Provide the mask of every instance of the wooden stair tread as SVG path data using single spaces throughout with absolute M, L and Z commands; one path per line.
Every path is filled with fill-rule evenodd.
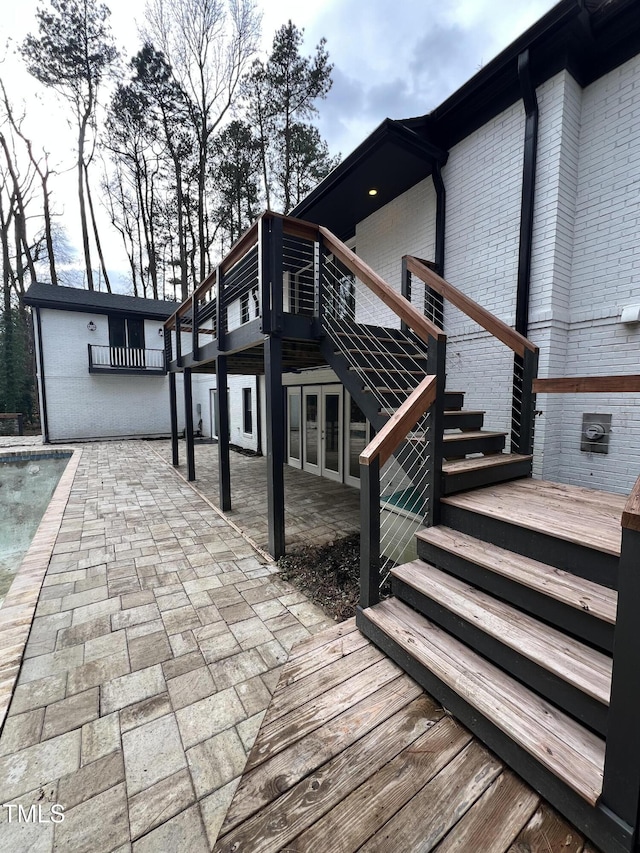
M 627 498 L 621 495 L 541 480 L 523 479 L 481 488 L 442 498 L 443 503 L 542 533 L 615 556 L 620 556 L 621 536 L 621 516 Z
M 480 438 L 506 436 L 506 432 L 483 430 L 475 430 L 471 431 L 446 433 L 444 436 L 444 442 L 450 441 L 473 440 Z
M 613 590 L 572 574 L 444 526 L 435 526 L 418 531 L 416 536 L 425 542 L 437 546 L 488 570 L 529 588 L 610 624 L 615 625 L 617 606 L 617 593 Z
M 604 762 L 604 741 L 598 737 L 466 646 L 396 599 L 389 599 L 363 611 L 367 618 L 417 661 L 428 669 L 439 679 L 589 803 L 595 806 L 601 793 Z
M 508 464 L 514 462 L 529 461 L 533 458 L 532 455 L 528 455 L 513 453 L 497 453 L 492 455 L 472 457 L 460 460 L 444 461 L 442 467 L 443 473 L 448 474 L 456 474 L 461 473 Z
M 484 632 L 597 701 L 608 707 L 611 687 L 611 658 L 504 602 L 448 574 L 421 560 L 416 560 L 393 569 L 392 574 Z
M 459 410 L 444 410 L 444 417 L 450 416 L 471 415 L 482 415 L 486 414 L 486 410 L 478 410 L 463 409 Z

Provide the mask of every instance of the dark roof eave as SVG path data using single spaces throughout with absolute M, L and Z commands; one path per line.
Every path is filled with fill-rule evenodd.
M 328 194 L 359 166 L 385 141 L 391 140 L 405 149 L 421 155 L 427 160 L 443 165 L 447 160 L 448 152 L 444 151 L 398 121 L 387 118 L 349 155 L 292 210 L 291 216 L 300 218 L 321 199 Z

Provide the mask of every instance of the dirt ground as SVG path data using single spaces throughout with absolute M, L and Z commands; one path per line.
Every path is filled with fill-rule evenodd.
M 359 599 L 360 569 L 360 536 L 356 534 L 322 546 L 305 546 L 281 558 L 278 562 L 281 575 L 284 579 L 295 585 L 337 622 L 343 621 L 353 616 Z M 381 590 L 381 595 L 389 595 L 388 582 Z

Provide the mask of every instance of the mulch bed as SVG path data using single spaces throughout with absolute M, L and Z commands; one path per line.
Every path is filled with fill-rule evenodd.
M 322 546 L 305 546 L 281 558 L 278 562 L 281 577 L 298 588 L 338 623 L 354 616 L 359 597 L 360 577 L 360 540 L 359 533 Z M 383 588 L 383 594 L 389 591 Z

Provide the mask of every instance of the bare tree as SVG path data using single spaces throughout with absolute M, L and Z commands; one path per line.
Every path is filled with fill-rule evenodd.
M 77 183 L 86 273 L 89 290 L 93 288 L 93 277 L 85 197 L 86 175 L 88 160 L 87 149 L 88 135 L 94 132 L 95 116 L 99 86 L 118 56 L 107 22 L 110 13 L 106 6 L 96 4 L 96 0 L 50 0 L 51 7 L 37 9 L 38 35 L 29 34 L 20 48 L 28 71 L 44 85 L 54 90 L 66 100 L 71 107 L 77 131 Z
M 260 19 L 254 0 L 150 0 L 146 10 L 148 35 L 162 50 L 182 91 L 187 95 L 188 115 L 196 142 L 196 218 L 190 225 L 194 233 L 197 255 L 196 268 L 201 279 L 205 278 L 209 246 L 207 233 L 209 217 L 207 209 L 206 186 L 211 141 L 217 129 L 224 120 L 234 103 L 240 83 L 256 50 L 259 35 Z

